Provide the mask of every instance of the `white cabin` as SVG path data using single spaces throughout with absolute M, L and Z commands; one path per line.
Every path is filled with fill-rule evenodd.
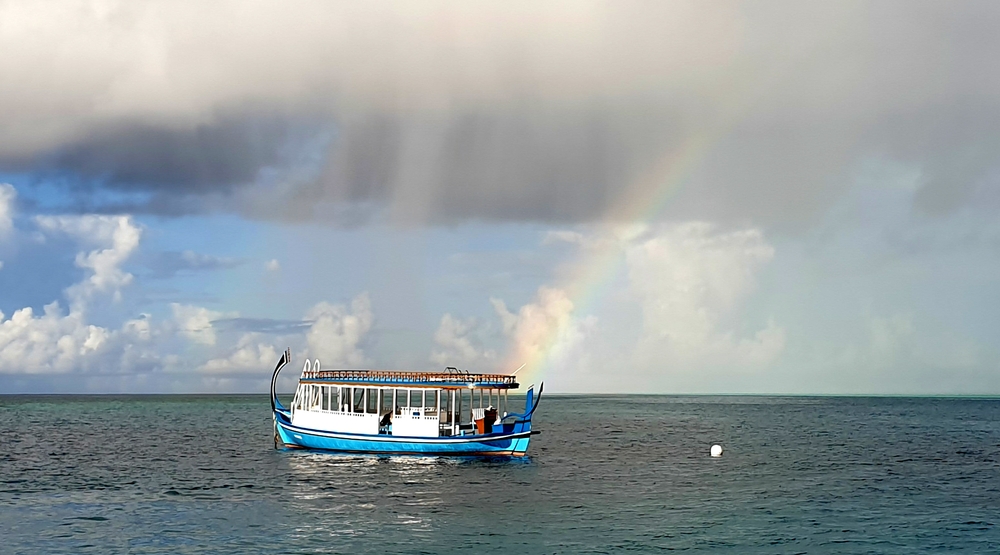
M 452 374 L 432 373 L 394 373 L 386 371 L 311 371 L 308 367 L 304 370 L 291 405 L 291 421 L 294 426 L 340 433 L 373 435 L 382 434 L 411 437 L 433 437 L 492 433 L 494 424 L 499 424 L 507 408 L 507 389 L 518 385 L 505 376 L 459 374 L 458 380 L 450 380 Z M 487 376 L 492 379 L 479 384 L 468 379 Z M 508 382 L 502 383 L 495 381 L 501 377 Z

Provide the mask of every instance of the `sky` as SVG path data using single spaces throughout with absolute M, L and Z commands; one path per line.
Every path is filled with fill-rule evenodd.
M 1000 6 L 994 2 L 860 1 L 439 2 L 82 1 L 0 1 L 0 393 L 143 393 L 264 392 L 281 351 L 291 348 L 294 362 L 281 387 L 290 388 L 305 358 L 321 360 L 323 368 L 463 369 L 482 372 L 518 372 L 519 381 L 562 393 L 1000 394 L 1000 71 Z

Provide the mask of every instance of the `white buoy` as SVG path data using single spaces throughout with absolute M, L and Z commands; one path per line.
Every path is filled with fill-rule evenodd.
M 722 446 L 717 444 L 711 445 L 710 454 L 711 457 L 721 457 L 723 452 Z

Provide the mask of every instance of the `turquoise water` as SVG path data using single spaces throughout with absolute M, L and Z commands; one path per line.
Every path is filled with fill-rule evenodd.
M 1000 400 L 873 398 L 661 397 L 654 396 L 546 397 L 535 416 L 536 435 L 528 459 L 512 461 L 361 457 L 273 450 L 267 396 L 57 397 L 0 396 L 0 553 L 477 553 L 602 553 L 684 551 L 707 553 L 1000 553 Z M 726 447 L 721 459 L 707 456 L 713 442 Z

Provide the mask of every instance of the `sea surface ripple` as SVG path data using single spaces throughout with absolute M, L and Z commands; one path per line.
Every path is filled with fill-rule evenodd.
M 537 412 L 530 456 L 522 460 L 355 456 L 274 450 L 267 396 L 0 396 L 0 554 L 75 553 L 353 553 L 598 553 L 683 551 L 707 553 L 999 553 L 1000 541 L 1000 401 L 994 399 L 608 396 L 546 397 Z M 726 447 L 721 459 L 707 456 L 713 442 Z

